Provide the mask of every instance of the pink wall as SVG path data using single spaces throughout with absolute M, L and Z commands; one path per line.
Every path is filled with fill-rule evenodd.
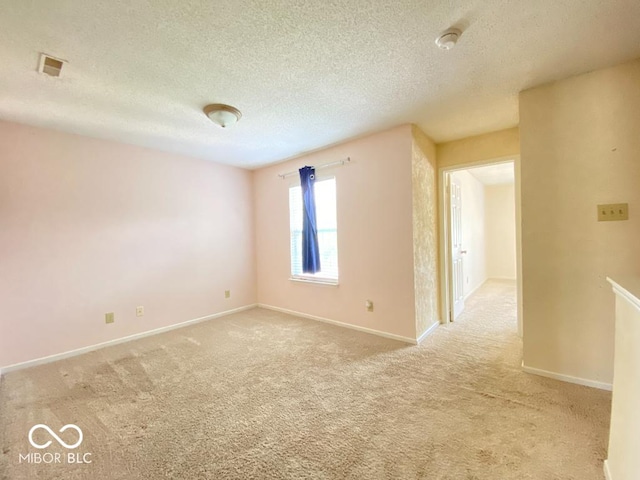
M 411 125 L 403 126 L 336 146 L 281 164 L 255 171 L 255 207 L 256 217 L 258 301 L 264 304 L 415 339 L 416 331 L 413 267 Z M 297 181 L 295 176 L 283 180 L 276 175 L 307 165 L 318 165 L 335 161 L 351 156 L 352 163 L 342 167 L 320 170 L 319 175 L 335 175 L 337 184 L 337 198 L 339 286 L 323 286 L 290 281 L 290 274 L 288 187 Z M 364 305 L 367 299 L 374 301 L 374 312 L 367 312 Z
M 255 303 L 256 299 L 252 183 L 252 172 L 194 159 L 126 145 L 9 123 L 0 122 L 0 367 L 98 343 Z M 115 323 L 107 326 L 104 321 L 105 312 L 115 312 Z M 145 317 L 135 317 L 135 306 L 145 306 Z M 225 289 L 231 289 L 231 299 L 224 299 Z

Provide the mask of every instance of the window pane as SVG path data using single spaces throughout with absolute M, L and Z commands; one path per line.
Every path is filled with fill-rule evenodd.
M 317 181 L 314 188 L 316 201 L 316 214 L 321 271 L 315 274 L 303 274 L 302 269 L 302 231 L 303 215 L 301 186 L 291 187 L 289 192 L 290 222 L 291 275 L 302 276 L 314 278 L 338 279 L 337 227 L 335 178 Z

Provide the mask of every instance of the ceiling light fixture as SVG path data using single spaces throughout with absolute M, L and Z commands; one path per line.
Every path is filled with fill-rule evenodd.
M 435 42 L 439 48 L 445 50 L 449 50 L 453 48 L 456 44 L 458 40 L 462 33 L 460 29 L 454 28 L 449 28 L 441 33 L 439 37 L 435 41 Z
M 226 128 L 234 125 L 239 121 L 242 116 L 241 112 L 237 108 L 223 104 L 211 104 L 203 108 L 204 112 L 211 121 L 223 128 Z

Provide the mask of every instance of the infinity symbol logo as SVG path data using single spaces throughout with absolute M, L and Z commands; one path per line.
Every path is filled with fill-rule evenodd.
M 33 437 L 34 431 L 40 428 L 46 430 L 59 444 L 68 449 L 75 449 L 82 443 L 83 439 L 83 434 L 81 429 L 77 426 L 73 424 L 68 424 L 62 427 L 59 431 L 59 434 L 69 429 L 73 429 L 77 431 L 79 436 L 78 441 L 74 444 L 70 445 L 66 443 L 53 431 L 45 424 L 37 424 L 32 427 L 29 432 L 28 437 L 30 444 L 34 447 L 38 449 L 43 449 L 49 446 L 53 442 L 50 440 L 41 445 L 34 442 Z

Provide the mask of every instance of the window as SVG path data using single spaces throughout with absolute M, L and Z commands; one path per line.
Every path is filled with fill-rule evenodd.
M 337 283 L 338 277 L 337 232 L 336 205 L 336 184 L 335 177 L 323 180 L 316 180 L 314 187 L 316 206 L 316 215 L 321 271 L 314 274 L 302 273 L 302 234 L 303 218 L 302 193 L 300 185 L 289 188 L 290 226 L 291 276 L 295 278 L 321 282 Z

